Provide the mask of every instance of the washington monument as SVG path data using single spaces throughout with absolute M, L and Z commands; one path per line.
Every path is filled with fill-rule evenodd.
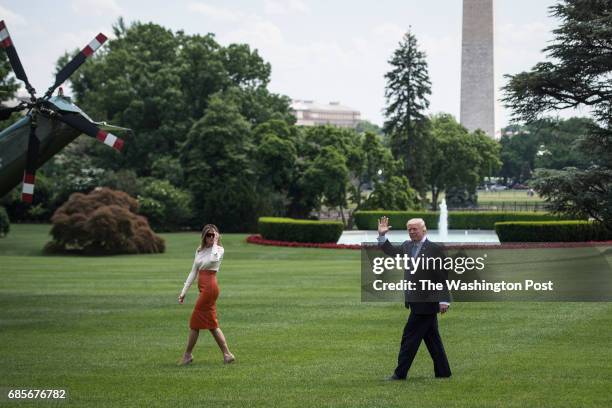
M 463 0 L 462 46 L 460 117 L 460 121 L 470 132 L 479 129 L 483 130 L 491 137 L 495 137 L 495 98 L 494 75 L 494 21 L 493 0 Z

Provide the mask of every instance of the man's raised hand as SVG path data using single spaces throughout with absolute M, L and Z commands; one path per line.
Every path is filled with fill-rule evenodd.
M 385 235 L 391 228 L 391 226 L 389 226 L 389 222 L 388 217 L 384 216 L 378 220 L 378 231 L 379 235 Z

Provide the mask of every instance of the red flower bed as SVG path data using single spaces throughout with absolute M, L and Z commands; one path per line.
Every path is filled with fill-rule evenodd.
M 567 242 L 509 243 L 487 245 L 481 244 L 457 244 L 445 245 L 444 247 L 448 249 L 525 249 L 548 248 L 573 248 L 597 246 L 612 246 L 612 241 L 601 241 L 599 242 Z M 323 248 L 330 249 L 361 249 L 363 245 L 357 244 L 347 245 L 347 244 L 325 243 L 314 243 L 292 242 L 273 240 L 266 240 L 259 234 L 247 236 L 246 242 L 254 244 L 274 246 L 291 247 Z

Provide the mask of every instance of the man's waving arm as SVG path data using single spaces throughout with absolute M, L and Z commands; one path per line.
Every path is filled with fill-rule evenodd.
M 390 256 L 394 256 L 397 254 L 402 254 L 402 250 L 392 245 L 389 241 L 385 235 L 392 227 L 389 224 L 388 217 L 382 216 L 378 221 L 378 246 L 382 249 L 384 253 Z

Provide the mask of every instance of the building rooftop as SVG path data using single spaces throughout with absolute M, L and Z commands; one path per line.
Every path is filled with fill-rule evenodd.
M 357 110 L 348 106 L 340 104 L 340 102 L 333 101 L 328 104 L 324 104 L 316 102 L 312 100 L 301 100 L 297 99 L 292 101 L 291 106 L 293 110 L 303 110 L 324 111 L 343 112 L 341 111 L 350 112 L 357 112 Z

